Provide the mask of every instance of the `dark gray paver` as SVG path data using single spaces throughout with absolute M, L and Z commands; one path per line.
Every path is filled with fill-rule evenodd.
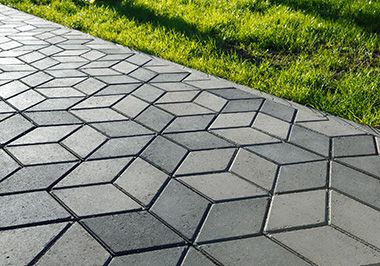
M 281 242 L 312 261 L 318 265 L 371 265 L 378 263 L 380 260 L 380 252 L 377 251 L 350 237 L 343 233 L 328 226 L 319 227 L 275 234 L 274 237 Z
M 197 175 L 187 176 L 179 179 L 181 180 L 198 191 L 215 201 L 221 200 L 241 198 L 247 197 L 254 196 L 266 195 L 266 191 L 244 180 L 233 174 L 229 173 L 217 173 L 215 174 Z
M 155 138 L 151 144 L 147 147 L 141 155 L 145 159 L 151 162 L 167 172 L 172 173 L 187 153 L 186 149 L 160 136 Z
M 29 193 L 1 196 L 0 199 L 0 210 L 2 215 L 0 219 L 0 228 L 33 223 L 66 219 L 70 217 L 70 214 L 56 201 L 46 192 L 33 192 Z
M 33 166 L 29 166 L 22 168 L 1 182 L 0 189 L 0 193 L 21 192 L 26 192 L 30 190 L 43 189 L 47 189 L 73 167 L 76 163 L 59 163 L 57 164 L 41 165 Z
M 115 182 L 117 185 L 141 202 L 145 205 L 149 205 L 160 189 L 164 184 L 168 177 L 165 173 L 143 160 L 139 158 L 137 158 L 120 176 Z
M 209 202 L 197 194 L 176 181 L 171 180 L 152 207 L 151 210 L 180 232 L 189 239 L 193 239 L 195 237 L 195 233 L 207 209 Z
M 225 265 L 252 265 L 252 264 L 265 266 L 266 265 L 310 265 L 289 251 L 264 236 L 259 236 L 250 238 L 216 243 L 212 244 L 202 245 L 201 248 Z
M 35 256 L 44 249 L 46 245 L 54 239 L 64 228 L 67 224 L 61 223 L 36 226 L 4 231 L 0 231 L 0 265 L 26 265 L 32 261 Z M 21 241 L 22 245 L 19 245 Z
M 109 256 L 108 252 L 76 222 L 74 225 L 70 227 L 38 261 L 35 265 L 100 265 L 104 264 Z
M 111 261 L 110 266 L 121 266 L 126 265 L 143 266 L 159 264 L 159 265 L 166 266 L 176 265 L 178 262 L 181 256 L 184 251 L 184 247 L 175 247 L 177 248 L 163 249 L 157 250 L 128 255 L 124 256 L 116 257 Z
M 267 210 L 268 198 L 264 198 L 248 199 L 244 200 L 219 203 L 212 206 L 208 215 L 202 227 L 196 240 L 197 242 L 201 242 L 232 237 L 237 237 L 252 234 L 256 234 L 260 232 L 264 223 L 264 218 Z
M 44 265 L 194 265 L 304 265 L 308 262 L 325 265 L 365 265 L 378 263 L 379 242 L 380 146 L 379 130 L 360 125 L 224 80 L 60 26 L 0 5 L 0 162 L 0 265 L 26 265 L 31 262 Z
M 146 211 L 142 211 L 138 212 L 135 212 L 84 219 L 83 222 L 90 230 L 96 234 L 98 238 L 108 246 L 113 252 L 118 253 L 126 251 L 134 251 L 167 245 L 174 245 L 182 243 L 183 241 L 180 237 Z

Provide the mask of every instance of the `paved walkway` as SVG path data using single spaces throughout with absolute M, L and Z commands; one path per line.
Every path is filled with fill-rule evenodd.
M 5 7 L 0 5 L 0 258 L 0 265 L 136 265 L 380 265 L 380 144 L 379 131 L 354 124 L 193 70 L 119 46 Z

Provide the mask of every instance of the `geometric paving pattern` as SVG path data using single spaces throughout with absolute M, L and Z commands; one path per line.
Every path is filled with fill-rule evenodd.
M 227 81 L 113 44 L 0 5 L 0 265 L 296 265 L 378 265 L 380 258 L 380 131 L 352 123 Z

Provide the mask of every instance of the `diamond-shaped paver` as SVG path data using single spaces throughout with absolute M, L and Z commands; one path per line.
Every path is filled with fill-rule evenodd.
M 279 140 L 255 129 L 249 127 L 245 127 L 243 128 L 239 128 L 223 129 L 213 130 L 212 132 L 239 145 L 248 145 L 268 143 L 272 143 L 279 142 Z
M 0 180 L 2 179 L 12 172 L 19 168 L 19 167 L 18 163 L 11 158 L 4 150 L 0 149 Z M 2 184 L 0 187 L 0 192 L 1 190 L 1 188 Z
M 24 110 L 44 100 L 45 98 L 40 94 L 32 90 L 27 91 L 8 99 L 8 103 L 9 103 L 13 106 L 19 110 Z
M 8 151 L 14 155 L 19 161 L 25 165 L 48 163 L 60 162 L 67 161 L 74 161 L 78 159 L 75 156 L 62 147 L 61 145 L 57 144 L 41 144 L 39 145 L 32 145 L 16 146 L 8 147 Z
M 266 191 L 244 180 L 233 174 L 229 173 L 214 173 L 216 174 L 196 175 L 183 177 L 179 179 L 203 194 L 211 199 L 215 201 L 248 197 L 265 195 L 268 193 Z
M 193 101 L 208 108 L 214 111 L 219 111 L 224 107 L 227 102 L 226 100 L 222 98 L 208 92 L 203 92 Z
M 6 99 L 22 92 L 26 91 L 29 87 L 19 81 L 15 80 L 15 81 L 10 82 L 0 86 L 0 97 Z
M 222 97 L 229 100 L 246 99 L 257 98 L 255 95 L 239 89 L 233 88 L 223 88 L 219 89 L 212 90 L 210 91 L 214 94 Z M 219 87 L 215 87 L 213 88 L 217 88 Z
M 151 251 L 134 254 L 124 256 L 120 256 L 113 259 L 109 265 L 112 266 L 117 266 L 130 265 L 139 266 L 154 265 L 158 263 L 161 265 L 177 265 L 181 256 L 184 251 L 184 247 L 175 247 L 177 248 L 162 249 Z
M 188 116 L 176 117 L 173 121 L 164 131 L 169 133 L 172 132 L 194 131 L 201 130 L 205 130 L 214 118 L 214 115 L 197 115 L 193 116 Z
M 106 86 L 106 84 L 96 79 L 90 77 L 90 78 L 87 79 L 75 85 L 74 87 L 80 91 L 86 94 L 92 94 L 98 91 Z
M 72 171 L 63 179 L 54 187 L 76 186 L 81 185 L 101 183 L 111 182 L 124 168 L 129 162 L 130 162 L 131 158 L 113 158 L 115 159 L 110 159 L 90 161 L 86 161 L 82 163 Z
M 133 200 L 114 186 L 110 184 L 105 184 L 103 185 L 98 185 L 81 187 L 58 189 L 53 191 L 54 195 L 55 195 L 78 216 L 84 216 L 104 213 L 115 212 L 138 209 L 141 207 Z
M 236 112 L 251 111 L 258 111 L 261 105 L 262 105 L 263 99 L 243 99 L 241 100 L 234 100 L 228 101 L 222 111 L 224 113 Z
M 84 126 L 77 131 L 72 134 L 61 142 L 68 148 L 83 158 L 90 154 L 94 150 L 99 146 L 106 140 L 105 136 L 94 129 L 88 126 Z
M 0 199 L 0 210 L 2 214 L 0 221 L 0 228 L 5 227 L 28 224 L 39 222 L 62 220 L 70 218 L 70 214 L 56 201 L 46 192 L 42 191 L 43 192 L 38 192 L 1 196 Z
M 55 223 L 57 224 L 52 224 L 29 227 L 3 231 L 0 232 L 0 265 L 27 265 L 65 228 L 66 224 L 64 223 Z M 21 240 L 22 245 L 19 244 Z
M 256 116 L 253 126 L 253 127 L 259 129 L 272 135 L 278 137 L 282 139 L 286 139 L 288 135 L 290 127 L 290 124 L 281 120 L 265 114 L 261 113 Z
M 210 129 L 220 128 L 224 128 L 241 127 L 250 126 L 252 121 L 256 114 L 255 112 L 246 112 L 242 113 L 235 113 L 221 114 L 216 118 L 212 124 L 211 123 Z
M 165 173 L 143 160 L 139 158 L 137 158 L 120 176 L 115 182 L 116 184 L 135 198 L 145 205 L 149 205 L 158 192 L 165 183 L 168 177 Z
M 352 135 L 359 134 L 363 134 L 363 132 L 347 124 L 342 123 L 344 122 L 339 122 L 330 118 L 330 120 L 318 121 L 308 122 L 304 122 L 298 123 L 301 125 L 312 130 L 317 132 L 331 137 L 336 136 Z
M 235 152 L 235 149 L 219 149 L 217 150 L 211 150 L 190 152 L 180 166 L 176 172 L 176 175 L 192 174 L 203 173 L 208 173 L 218 171 L 226 170 L 227 167 L 233 156 Z
M 156 247 L 172 245 L 177 245 L 184 242 L 181 238 L 149 213 L 145 211 L 141 211 L 139 212 L 134 212 L 91 218 L 83 220 L 84 224 L 103 242 L 115 253 L 140 250 Z
M 380 156 L 378 155 L 374 155 L 370 156 L 360 156 L 348 158 L 341 158 L 337 160 L 340 161 L 362 170 L 379 178 L 380 178 Z
M 208 215 L 201 229 L 196 241 L 201 242 L 232 237 L 236 237 L 259 233 L 262 229 L 267 208 L 268 202 L 268 198 L 260 198 L 218 203 L 212 206 Z
M 266 230 L 278 230 L 307 225 L 320 224 L 324 223 L 326 219 L 326 190 L 314 190 L 316 191 L 311 191 L 288 194 L 275 195 L 273 199 L 266 227 Z
M 133 121 L 128 120 L 130 121 L 123 121 L 105 122 L 93 123 L 92 126 L 102 132 L 106 135 L 110 137 L 123 137 L 139 135 L 146 135 L 153 134 L 154 132 L 143 126 Z
M 0 144 L 6 143 L 16 137 L 30 129 L 33 128 L 33 124 L 22 116 L 18 114 L 15 115 L 10 117 L 0 122 Z
M 170 173 L 172 173 L 187 153 L 186 149 L 160 136 L 155 138 L 153 142 L 145 149 L 141 155 L 142 157 L 162 169 Z
M 71 108 L 74 109 L 72 110 L 77 109 L 96 108 L 109 107 L 117 101 L 123 97 L 119 95 L 108 95 L 106 96 L 96 96 L 90 97 Z
M 216 259 L 225 265 L 250 265 L 254 262 L 257 265 L 263 266 L 268 265 L 300 265 L 305 266 L 309 264 L 278 244 L 264 236 L 262 236 L 216 243 L 212 244 L 203 245 L 200 247 Z
M 151 136 L 137 136 L 133 137 L 127 137 L 110 139 L 94 152 L 89 158 L 108 158 L 124 156 L 132 156 L 136 155 L 150 142 L 153 137 Z
M 161 131 L 163 129 L 171 122 L 174 117 L 170 114 L 160 109 L 153 106 L 150 106 L 144 111 L 134 119 L 147 127 L 157 131 Z
M 90 265 L 99 265 L 105 263 L 109 256 L 107 251 L 77 223 L 68 229 L 40 259 L 37 264 L 40 265 L 56 265 L 60 264 L 65 265 L 85 264 Z
M 114 105 L 113 108 L 129 117 L 133 118 L 135 117 L 143 111 L 149 104 L 144 101 L 139 99 L 134 96 L 130 95 Z
M 199 132 L 168 134 L 166 136 L 171 139 L 185 146 L 190 150 L 201 150 L 205 149 L 224 148 L 233 147 L 233 144 L 230 143 L 206 131 L 201 131 Z
M 373 136 L 365 135 L 359 136 L 349 136 L 333 138 L 333 155 L 336 157 L 350 156 L 357 155 L 372 155 L 376 154 L 376 148 Z
M 164 94 L 164 91 L 161 90 L 148 84 L 144 84 L 144 85 L 140 87 L 132 93 L 135 96 L 149 102 L 153 102 L 157 99 L 163 94 Z
M 208 201 L 176 181 L 172 180 L 169 183 L 153 205 L 151 210 L 169 224 L 180 232 L 189 239 L 195 238 L 195 233 L 209 205 Z
M 277 118 L 281 119 L 285 121 L 290 122 L 293 120 L 296 110 L 295 109 L 285 105 L 273 102 L 274 101 L 265 101 L 262 108 L 261 109 L 262 112 L 270 115 Z
M 135 83 L 133 84 L 128 84 L 110 85 L 108 86 L 96 93 L 95 95 L 124 95 L 129 94 L 132 92 L 142 84 L 138 83 Z
M 66 111 L 52 111 L 46 112 L 43 111 L 39 112 L 28 112 L 24 114 L 34 122 L 40 126 L 57 125 L 81 124 L 83 122 L 70 113 Z
M 73 110 L 70 112 L 84 121 L 89 123 L 92 122 L 97 122 L 116 121 L 127 120 L 127 117 L 126 117 L 115 111 L 110 108 L 99 108 L 95 109 L 87 109 Z
M 319 227 L 275 234 L 274 238 L 309 259 L 317 265 L 375 265 L 380 261 L 380 252 L 375 250 L 339 231 L 328 226 Z
M 22 168 L 4 180 L 0 184 L 0 193 L 4 193 L 17 192 L 40 189 L 46 189 L 59 179 L 75 165 L 75 163 L 59 163 L 57 164 L 40 165 L 34 166 L 29 166 Z
M 330 148 L 330 141 L 328 137 L 313 131 L 298 126 L 294 126 L 291 131 L 289 139 L 290 139 L 290 142 L 297 144 L 303 147 L 318 153 L 324 156 L 329 156 Z
M 206 114 L 210 114 L 214 113 L 213 111 L 191 102 L 190 103 L 186 102 L 187 103 L 177 103 L 157 104 L 157 106 L 158 106 L 162 109 L 177 116 L 199 115 Z
M 189 102 L 193 100 L 194 98 L 198 93 L 198 91 L 179 91 L 177 92 L 168 92 L 155 102 L 158 103 L 172 103 L 185 102 Z

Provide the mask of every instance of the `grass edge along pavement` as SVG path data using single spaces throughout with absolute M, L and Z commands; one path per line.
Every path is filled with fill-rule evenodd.
M 360 0 L 354 2 L 346 0 L 273 0 L 269 1 L 257 0 L 211 1 L 189 0 L 174 1 L 170 0 L 98 1 L 94 4 L 79 0 L 62 1 L 58 0 L 0 0 L 1 3 L 107 40 L 227 79 L 304 105 L 370 126 L 380 127 L 380 2 Z

